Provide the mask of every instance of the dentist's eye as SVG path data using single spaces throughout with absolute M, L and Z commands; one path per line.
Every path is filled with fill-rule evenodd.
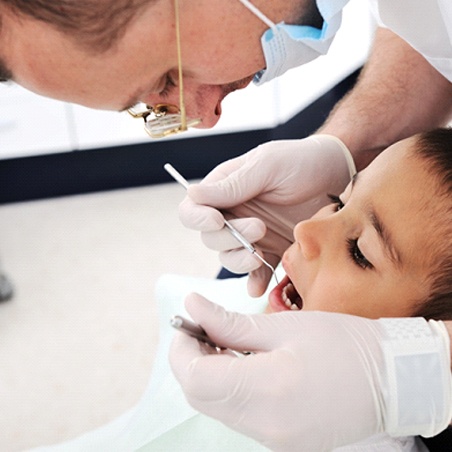
M 169 74 L 167 74 L 166 77 L 165 84 L 162 90 L 158 93 L 160 97 L 167 97 L 172 88 L 176 87 L 176 84 Z
M 329 194 L 327 195 L 331 202 L 335 207 L 335 210 L 336 212 L 341 210 L 344 206 L 344 204 L 341 200 L 339 196 L 331 194 Z
M 370 269 L 374 268 L 371 262 L 370 263 L 362 253 L 358 245 L 358 240 L 348 239 L 347 244 L 349 254 L 354 263 L 356 263 L 360 267 L 364 269 Z

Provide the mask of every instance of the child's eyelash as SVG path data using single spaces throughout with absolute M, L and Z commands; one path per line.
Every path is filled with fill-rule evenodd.
M 367 259 L 362 253 L 358 245 L 358 241 L 355 239 L 348 239 L 347 242 L 348 251 L 350 256 L 354 263 L 355 263 L 362 268 L 365 269 L 369 268 L 372 269 L 373 267 L 372 263 L 367 260 Z
M 329 194 L 327 195 L 331 202 L 331 203 L 335 205 L 337 211 L 341 210 L 344 206 L 344 204 L 341 200 L 339 196 L 331 194 Z
M 350 256 L 354 263 L 356 263 L 360 267 L 364 269 L 373 268 L 373 266 L 362 253 L 358 245 L 358 239 L 347 239 L 347 244 L 348 252 Z M 329 200 L 330 198 L 331 203 L 335 205 L 336 211 L 340 211 L 344 207 L 344 203 L 343 203 L 338 195 L 328 194 Z

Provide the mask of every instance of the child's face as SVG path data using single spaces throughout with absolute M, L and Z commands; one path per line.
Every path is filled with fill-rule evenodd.
M 370 318 L 408 316 L 412 314 L 416 303 L 425 298 L 429 292 L 428 276 L 438 248 L 433 215 L 438 216 L 438 196 L 435 192 L 435 184 L 420 157 L 413 157 L 410 149 L 415 143 L 415 138 L 410 138 L 393 145 L 384 152 L 367 168 L 359 174 L 340 196 L 340 202 L 325 207 L 309 220 L 301 222 L 294 229 L 295 242 L 285 253 L 281 262 L 288 276 L 269 295 L 269 312 L 275 312 L 292 309 L 315 310 L 346 313 Z M 296 307 L 286 307 L 286 296 L 293 301 Z

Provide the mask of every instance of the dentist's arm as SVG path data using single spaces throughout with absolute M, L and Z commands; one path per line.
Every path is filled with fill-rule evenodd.
M 324 451 L 355 442 L 380 432 L 386 432 L 394 436 L 420 435 L 432 436 L 446 428 L 451 419 L 452 389 L 450 366 L 449 338 L 442 322 L 426 321 L 419 318 L 372 320 L 339 314 L 316 312 L 289 312 L 267 315 L 244 316 L 227 312 L 196 294 L 188 298 L 186 306 L 194 320 L 202 326 L 216 343 L 223 346 L 243 350 L 256 350 L 257 354 L 239 358 L 226 354 L 219 354 L 189 337 L 179 334 L 174 339 L 170 354 L 172 368 L 190 404 L 196 409 L 219 420 L 231 428 L 255 439 L 273 451 Z
M 428 61 L 401 38 L 388 29 L 377 29 L 373 49 L 356 85 L 344 99 L 338 103 L 319 132 L 336 136 L 345 143 L 353 155 L 358 171 L 365 167 L 384 149 L 395 142 L 419 132 L 446 125 L 452 120 L 452 84 L 431 66 Z

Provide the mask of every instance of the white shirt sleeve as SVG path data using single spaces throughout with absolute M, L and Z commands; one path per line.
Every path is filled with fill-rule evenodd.
M 452 83 L 452 2 L 448 0 L 369 0 L 371 10 L 379 26 L 387 28 L 397 34 L 427 59 L 432 66 Z

